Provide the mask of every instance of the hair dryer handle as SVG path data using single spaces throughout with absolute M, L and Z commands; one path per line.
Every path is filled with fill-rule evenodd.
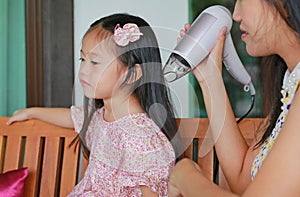
M 255 90 L 251 80 L 250 76 L 243 65 L 234 47 L 231 35 L 232 34 L 228 33 L 225 40 L 223 54 L 223 62 L 226 68 L 233 78 L 237 80 L 239 82 L 244 85 L 244 90 L 246 91 L 250 91 L 250 95 L 255 95 Z

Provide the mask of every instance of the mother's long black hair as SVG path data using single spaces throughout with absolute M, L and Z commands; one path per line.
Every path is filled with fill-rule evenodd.
M 137 97 L 143 109 L 147 114 L 159 127 L 171 142 L 177 158 L 182 153 L 181 148 L 181 142 L 178 134 L 176 136 L 178 128 L 176 124 L 174 112 L 170 101 L 170 97 L 162 71 L 162 64 L 159 47 L 154 33 L 153 31 L 147 22 L 139 17 L 126 14 L 114 14 L 95 21 L 90 27 L 85 36 L 91 31 L 98 28 L 102 28 L 110 32 L 109 36 L 113 35 L 115 27 L 119 24 L 121 28 L 128 23 L 135 23 L 143 34 L 138 41 L 133 42 L 123 47 L 116 46 L 115 48 L 120 62 L 124 65 L 128 66 L 128 73 L 124 82 L 123 85 L 125 85 L 132 79 L 136 78 L 136 64 L 140 65 L 142 72 L 142 77 L 134 82 L 132 85 L 132 91 Z M 84 99 L 84 119 L 83 126 L 79 134 L 80 141 L 85 145 L 85 136 L 90 122 L 95 111 L 103 106 L 103 99 L 90 99 L 86 97 Z M 90 151 L 86 149 L 87 153 Z
M 272 131 L 276 124 L 276 121 L 280 114 L 281 110 L 281 100 L 280 102 L 281 94 L 280 92 L 285 72 L 287 70 L 287 66 L 284 60 L 280 56 L 276 55 L 271 56 L 262 58 L 263 73 L 264 91 L 265 105 L 267 105 L 270 110 L 268 113 L 269 121 L 265 132 L 260 140 L 257 145 L 261 145 L 270 135 Z M 281 17 L 282 17 L 292 30 L 294 30 L 298 37 L 300 43 L 300 0 L 264 0 L 272 7 L 274 7 Z

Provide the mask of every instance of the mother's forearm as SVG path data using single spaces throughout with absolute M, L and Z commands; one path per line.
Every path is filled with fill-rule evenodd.
M 206 78 L 205 81 L 201 82 L 200 85 L 202 89 L 203 95 L 208 116 L 210 122 L 209 125 L 210 127 L 208 131 L 212 133 L 210 134 L 214 141 L 219 161 L 225 176 L 231 188 L 235 191 L 235 188 L 239 188 L 239 179 L 243 169 L 243 166 L 247 151 L 248 151 L 248 146 L 242 135 L 236 122 L 235 116 L 229 101 L 222 77 L 215 75 L 214 77 Z

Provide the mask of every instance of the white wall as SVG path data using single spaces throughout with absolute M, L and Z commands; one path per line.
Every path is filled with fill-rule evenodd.
M 141 0 L 74 0 L 74 50 L 75 74 L 76 78 L 75 83 L 75 105 L 81 105 L 82 101 L 82 91 L 78 81 L 77 74 L 79 67 L 79 53 L 81 46 L 81 40 L 84 33 L 92 22 L 104 16 L 119 12 L 137 15 L 145 19 L 152 27 L 156 33 L 162 53 L 163 63 L 166 62 L 171 50 L 175 47 L 177 38 L 179 34 L 179 31 L 188 20 L 188 0 Z M 190 89 L 187 76 L 175 82 L 171 83 L 170 86 L 173 101 L 175 104 L 177 117 L 189 117 L 189 89 Z

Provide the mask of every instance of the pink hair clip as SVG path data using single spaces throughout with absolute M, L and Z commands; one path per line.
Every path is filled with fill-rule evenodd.
M 144 34 L 140 32 L 139 28 L 136 24 L 132 23 L 128 23 L 121 27 L 120 28 L 120 24 L 117 24 L 114 30 L 114 34 L 113 38 L 118 46 L 125 46 L 129 44 L 129 42 L 134 42 L 140 39 L 140 36 Z

